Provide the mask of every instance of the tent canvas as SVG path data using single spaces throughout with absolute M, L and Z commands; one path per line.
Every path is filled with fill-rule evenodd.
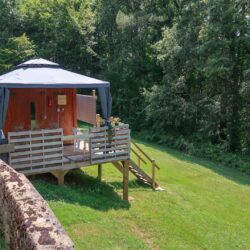
M 3 128 L 7 113 L 8 104 L 9 98 L 9 90 L 5 88 L 0 88 L 0 139 L 4 139 L 5 138 L 3 132 Z
M 0 112 L 0 129 L 2 130 L 5 118 L 8 105 L 8 91 L 5 89 L 16 88 L 92 88 L 90 89 L 96 88 L 98 89 L 100 98 L 102 111 L 104 119 L 107 121 L 111 114 L 112 98 L 110 92 L 110 83 L 108 82 L 89 77 L 66 70 L 62 69 L 58 64 L 41 58 L 37 59 L 30 60 L 19 65 L 12 71 L 0 76 L 0 103 L 1 107 Z
M 17 66 L 14 70 L 1 76 L 0 77 L 0 87 L 11 88 L 94 88 L 105 87 L 109 88 L 110 86 L 109 82 L 104 81 L 89 77 L 66 70 L 62 69 L 58 64 L 42 59 L 36 59 L 34 60 L 30 60 Z

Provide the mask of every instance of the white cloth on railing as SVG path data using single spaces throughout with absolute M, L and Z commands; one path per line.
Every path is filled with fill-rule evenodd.
M 74 140 L 74 150 L 78 149 L 79 151 L 81 148 L 81 142 L 85 143 L 84 142 L 84 139 L 78 139 L 78 138 Z M 80 129 L 76 128 L 71 129 L 73 130 L 73 134 L 76 135 L 83 135 L 83 133 Z

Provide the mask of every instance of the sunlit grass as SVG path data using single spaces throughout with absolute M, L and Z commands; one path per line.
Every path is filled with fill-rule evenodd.
M 66 176 L 66 182 L 64 186 L 58 186 L 54 178 L 50 175 L 38 176 L 32 179 L 35 186 L 47 201 L 73 241 L 77 249 L 249 249 L 250 243 L 250 177 L 233 170 L 220 167 L 212 163 L 191 157 L 166 148 L 141 142 L 140 144 L 147 153 L 154 157 L 161 168 L 157 173 L 157 179 L 165 191 L 159 192 L 153 192 L 149 187 L 138 184 L 130 174 L 130 187 L 129 194 L 133 199 L 130 204 L 121 200 L 122 188 L 122 176 L 111 164 L 103 165 L 103 182 L 99 182 L 96 178 L 98 169 L 94 166 L 85 169 L 73 171 Z M 150 167 L 146 166 L 146 171 L 150 171 Z

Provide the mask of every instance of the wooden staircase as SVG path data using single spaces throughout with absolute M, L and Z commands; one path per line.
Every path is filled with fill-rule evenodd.
M 129 162 L 129 171 L 141 182 L 152 187 L 154 191 L 155 190 L 161 190 L 161 189 L 158 184 L 155 180 L 156 178 L 155 171 L 156 169 L 160 169 L 158 165 L 156 164 L 155 160 L 150 158 L 141 148 L 140 146 L 133 141 L 131 141 L 131 153 L 136 157 L 137 161 L 137 164 L 134 160 L 130 159 Z M 151 166 L 151 176 L 142 169 L 142 163 L 147 164 L 148 162 Z M 122 174 L 123 172 L 123 165 L 118 162 L 113 162 L 113 164 Z
M 130 160 L 130 162 L 129 169 L 132 174 L 141 182 L 147 185 L 152 186 L 153 182 L 153 179 L 144 171 L 143 170 L 143 169 L 138 166 L 137 165 L 133 160 Z M 158 185 L 155 181 L 155 186 L 157 189 Z

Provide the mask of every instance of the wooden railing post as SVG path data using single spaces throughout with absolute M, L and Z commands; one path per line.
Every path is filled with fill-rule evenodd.
M 145 156 L 151 163 L 152 161 L 152 160 L 139 146 L 132 140 L 131 139 L 131 143 L 139 150 L 141 154 Z M 136 151 L 132 149 L 134 148 L 131 148 L 132 152 L 136 154 L 138 158 L 138 153 L 134 152 Z M 160 168 L 156 163 L 155 161 L 155 166 L 157 169 L 161 169 Z M 141 157 L 140 157 L 143 162 L 144 162 L 144 159 L 143 161 Z
M 155 161 L 156 160 L 152 159 L 152 187 L 154 191 L 156 189 L 155 176 L 155 172 L 156 166 L 155 165 Z
M 123 200 L 128 201 L 128 192 L 129 176 L 129 160 L 126 160 L 122 162 L 123 164 Z
M 100 114 L 97 114 L 96 117 L 96 127 L 98 127 L 98 129 L 101 125 L 101 119 Z
M 96 91 L 97 90 L 92 90 L 92 95 L 97 101 Z
M 138 159 L 138 164 L 139 168 L 141 164 L 141 159 L 139 157 Z
M 90 157 L 90 161 L 92 164 L 92 141 L 91 134 L 92 136 L 91 129 L 90 127 L 89 130 L 89 137 L 88 144 Z

